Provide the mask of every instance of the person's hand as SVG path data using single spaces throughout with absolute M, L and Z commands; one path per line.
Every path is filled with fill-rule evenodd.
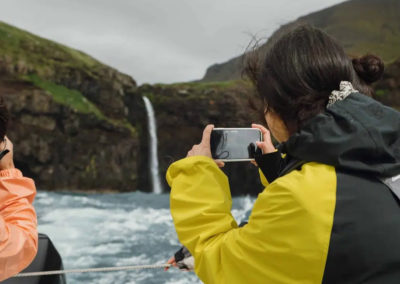
M 167 262 L 167 264 L 171 264 L 171 266 L 176 267 L 177 267 L 177 262 L 176 264 L 175 258 L 173 255 Z M 164 271 L 169 271 L 167 270 L 171 267 L 166 267 L 165 266 Z
M 0 144 L 0 151 L 6 150 L 10 151 L 0 160 L 0 170 L 3 170 L 10 169 L 14 168 L 13 157 L 13 145 L 11 141 L 7 138 L 9 137 L 5 137 L 5 141 L 2 141 Z
M 271 139 L 271 135 L 269 130 L 263 126 L 259 124 L 252 124 L 252 128 L 256 128 L 260 130 L 263 136 L 263 141 L 259 142 L 256 142 L 257 147 L 261 149 L 263 154 L 266 154 L 271 153 L 276 151 L 276 149 L 273 144 Z
M 265 154 L 271 153 L 276 151 L 276 149 L 273 144 L 271 139 L 271 135 L 269 130 L 263 126 L 259 124 L 252 124 L 252 128 L 255 128 L 260 130 L 262 134 L 263 138 L 263 141 L 261 142 L 256 142 L 257 147 L 261 149 L 262 153 Z M 257 163 L 254 161 L 250 162 L 256 166 L 257 166 Z
M 211 151 L 210 141 L 211 133 L 214 127 L 214 125 L 207 125 L 204 130 L 203 132 L 202 141 L 198 144 L 194 145 L 191 150 L 187 152 L 187 157 L 196 156 L 205 156 L 211 158 L 212 158 Z M 223 167 L 225 163 L 219 160 L 214 160 L 219 167 Z

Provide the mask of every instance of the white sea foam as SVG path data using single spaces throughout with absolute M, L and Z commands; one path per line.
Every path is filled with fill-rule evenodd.
M 62 256 L 65 269 L 134 265 L 163 263 L 173 255 L 180 246 L 173 224 L 169 209 L 169 196 L 138 193 L 98 195 L 89 195 L 63 194 L 40 192 L 35 202 L 35 206 L 38 213 L 39 231 L 49 235 Z M 195 274 L 172 269 L 165 273 L 162 269 L 79 274 L 70 274 L 66 276 L 69 283 L 124 283 L 175 283 L 201 283 Z M 238 221 L 245 216 L 245 211 L 251 208 L 253 199 L 249 197 L 235 198 L 232 213 Z

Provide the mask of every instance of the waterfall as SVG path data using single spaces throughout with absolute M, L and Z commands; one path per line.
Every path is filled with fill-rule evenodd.
M 147 97 L 143 96 L 144 101 L 147 113 L 148 124 L 149 134 L 150 155 L 149 159 L 150 163 L 150 170 L 152 185 L 153 193 L 159 194 L 162 193 L 162 187 L 159 175 L 159 166 L 158 161 L 157 146 L 158 142 L 157 140 L 156 125 L 156 121 L 155 117 L 154 110 L 150 101 Z

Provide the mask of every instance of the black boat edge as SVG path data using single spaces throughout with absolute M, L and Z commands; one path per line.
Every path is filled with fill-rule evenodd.
M 52 271 L 50 270 L 63 270 L 63 266 L 62 259 L 60 255 L 50 239 L 47 235 L 39 233 L 38 240 L 38 251 L 36 256 L 32 262 L 27 268 L 22 271 L 22 273 L 27 272 Z M 58 275 L 39 276 L 27 277 L 12 277 L 0 283 L 4 284 L 66 284 L 66 278 L 64 274 L 60 274 Z

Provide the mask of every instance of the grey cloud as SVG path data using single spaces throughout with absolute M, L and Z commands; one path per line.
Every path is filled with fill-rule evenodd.
M 0 18 L 4 21 L 42 36 L 81 50 L 110 65 L 134 77 L 139 83 L 170 82 L 185 81 L 201 78 L 209 65 L 227 60 L 242 53 L 250 39 L 249 33 L 267 36 L 280 25 L 303 15 L 340 2 L 342 0 L 305 0 L 299 1 L 285 0 L 277 1 L 255 0 L 162 0 L 144 0 L 140 1 L 114 0 L 1 0 Z

